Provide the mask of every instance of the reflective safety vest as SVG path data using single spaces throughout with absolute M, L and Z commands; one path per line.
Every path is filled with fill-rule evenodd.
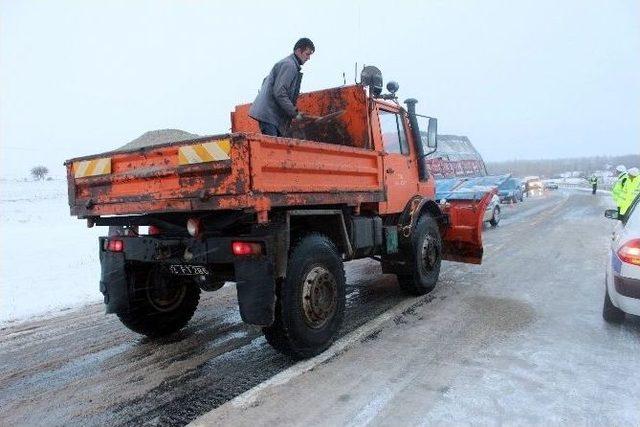
M 612 189 L 612 196 L 615 203 L 620 208 L 622 199 L 621 201 L 622 194 L 624 190 L 625 185 L 628 179 L 628 174 L 625 172 L 621 172 L 618 176 L 617 180 Z
M 593 176 L 589 178 L 589 182 L 592 186 L 593 185 L 598 183 L 598 178 L 594 176 Z
M 629 177 L 626 182 L 621 196 L 620 213 L 624 215 L 629 208 L 640 191 L 640 177 L 635 177 L 632 181 Z

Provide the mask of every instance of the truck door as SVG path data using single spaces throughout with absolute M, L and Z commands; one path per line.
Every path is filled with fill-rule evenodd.
M 400 113 L 379 109 L 378 116 L 383 146 L 385 153 L 383 160 L 383 170 L 387 201 L 381 207 L 381 213 L 393 213 L 402 212 L 408 201 L 417 191 L 418 174 L 416 164 L 412 159 L 404 121 Z

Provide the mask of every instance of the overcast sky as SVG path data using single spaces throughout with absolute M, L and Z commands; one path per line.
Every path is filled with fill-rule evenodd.
M 62 164 L 65 159 L 114 149 L 151 129 L 176 128 L 199 134 L 223 133 L 229 129 L 229 113 L 236 104 L 251 102 L 273 63 L 290 53 L 297 38 L 308 35 L 318 50 L 304 67 L 303 92 L 341 85 L 343 71 L 353 83 L 355 62 L 379 66 L 386 80 L 399 81 L 401 98 L 419 98 L 418 111 L 439 118 L 439 133 L 467 135 L 487 161 L 640 153 L 640 2 L 636 1 L 336 1 L 246 2 L 234 1 L 50 1 L 0 0 L 0 152 L 3 176 L 27 176 L 32 165 L 45 164 L 57 176 L 64 175 Z

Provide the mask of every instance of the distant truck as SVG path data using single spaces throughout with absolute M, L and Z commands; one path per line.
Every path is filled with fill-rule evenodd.
M 542 180 L 537 176 L 527 176 L 522 179 L 524 186 L 524 194 L 528 197 L 539 195 L 542 195 L 544 191 L 544 186 Z
M 491 194 L 473 196 L 472 200 L 448 200 L 443 206 L 434 201 L 434 179 L 426 167 L 425 156 L 436 146 L 436 120 L 415 113 L 416 100 L 407 100 L 405 110 L 392 94 L 383 94 L 380 80 L 303 94 L 297 102 L 301 112 L 332 119 L 293 124 L 306 139 L 260 135 L 256 122 L 248 117 L 248 105 L 240 105 L 231 113 L 232 133 L 148 147 L 76 158 L 66 161 L 70 212 L 90 225 L 121 227 L 121 233 L 98 238 L 102 272 L 100 286 L 107 312 L 117 314 L 123 324 L 133 331 L 153 337 L 170 334 L 186 326 L 198 304 L 200 292 L 220 289 L 226 281 L 235 281 L 241 318 L 247 323 L 261 326 L 268 342 L 279 351 L 300 359 L 312 356 L 326 349 L 336 337 L 345 310 L 345 286 L 344 261 L 369 257 L 381 262 L 383 272 L 396 274 L 401 288 L 411 295 L 423 295 L 436 286 L 442 259 L 479 264 L 483 254 L 481 235 L 483 214 Z M 145 235 L 140 232 L 142 226 L 149 226 Z

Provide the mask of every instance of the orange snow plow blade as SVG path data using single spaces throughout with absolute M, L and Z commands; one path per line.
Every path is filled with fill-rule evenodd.
M 476 264 L 481 264 L 483 253 L 482 237 L 483 219 L 486 208 L 493 196 L 493 192 L 486 192 L 484 193 L 472 193 L 470 198 L 464 199 L 465 198 L 448 200 L 441 208 L 449 217 L 449 225 L 445 230 L 443 237 L 443 259 L 453 261 Z

